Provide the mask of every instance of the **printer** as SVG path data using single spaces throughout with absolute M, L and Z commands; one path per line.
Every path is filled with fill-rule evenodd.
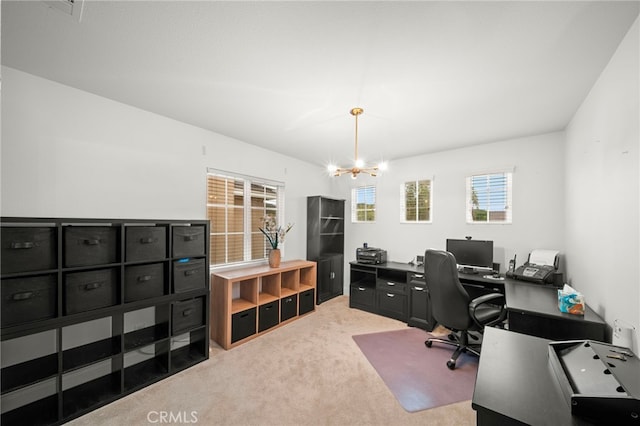
M 359 247 L 356 251 L 356 260 L 358 263 L 373 264 L 377 264 L 386 263 L 387 259 L 387 251 L 379 248 L 369 247 Z

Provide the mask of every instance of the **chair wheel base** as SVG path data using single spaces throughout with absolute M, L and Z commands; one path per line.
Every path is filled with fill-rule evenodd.
M 454 370 L 456 365 L 456 362 L 452 360 L 448 360 L 446 364 L 447 366 L 450 370 Z

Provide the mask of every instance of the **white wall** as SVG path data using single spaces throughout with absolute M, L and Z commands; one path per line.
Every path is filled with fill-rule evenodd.
M 366 242 L 371 246 L 387 249 L 389 260 L 407 262 L 428 248 L 445 249 L 446 238 L 462 238 L 466 236 L 494 241 L 494 261 L 501 264 L 501 271 L 505 271 L 509 260 L 517 253 L 518 264 L 522 264 L 531 250 L 538 248 L 556 249 L 564 253 L 564 185 L 564 137 L 563 132 L 505 141 L 415 157 L 391 162 L 387 173 L 379 178 L 342 178 L 341 197 L 347 199 L 347 214 L 350 218 L 350 189 L 374 181 L 377 189 L 377 219 L 375 223 L 347 224 L 346 259 L 354 260 L 356 248 Z M 513 167 L 513 224 L 467 224 L 465 214 L 466 176 L 478 172 Z M 400 224 L 400 189 L 403 182 L 422 178 L 433 178 L 433 220 L 431 224 Z
M 206 219 L 206 168 L 211 167 L 286 182 L 285 221 L 295 223 L 294 229 L 288 234 L 283 253 L 285 258 L 306 258 L 306 196 L 317 193 L 327 193 L 331 185 L 325 171 L 316 166 L 145 111 L 6 67 L 2 67 L 2 129 L 1 216 L 172 219 Z
M 587 303 L 602 315 L 611 326 L 616 318 L 632 324 L 638 331 L 640 324 L 640 305 L 639 200 L 640 186 L 639 168 L 640 68 L 639 64 L 640 42 L 639 25 L 636 21 L 567 128 L 565 167 L 567 171 L 566 188 L 566 236 L 568 276 L 573 286 L 585 294 Z M 636 331 L 635 349 L 637 353 L 638 343 Z

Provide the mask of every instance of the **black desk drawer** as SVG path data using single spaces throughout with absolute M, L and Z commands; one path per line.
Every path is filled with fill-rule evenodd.
M 255 334 L 256 332 L 256 308 L 252 308 L 247 310 L 236 313 L 232 315 L 232 320 L 231 343 L 233 343 Z
M 118 261 L 118 229 L 110 227 L 82 227 L 70 226 L 64 228 L 64 265 L 68 267 L 97 265 L 114 263 Z
M 195 299 L 174 302 L 172 305 L 172 329 L 173 335 L 180 334 L 194 328 L 201 326 L 205 324 L 204 317 L 204 298 L 197 298 Z
M 299 294 L 299 315 L 302 315 L 306 313 L 310 312 L 314 310 L 315 302 L 315 292 L 312 288 L 311 290 L 307 290 Z
M 363 308 L 369 310 L 375 309 L 375 295 L 376 291 L 373 287 L 357 284 L 359 283 L 355 283 L 350 286 L 350 307 Z
M 280 316 L 280 320 L 284 321 L 294 317 L 297 315 L 298 295 L 291 295 L 293 296 L 288 296 L 281 299 L 280 304 L 280 308 L 281 312 Z
M 57 267 L 56 244 L 56 228 L 6 227 L 2 227 L 0 232 L 1 242 L 1 274 L 20 272 L 54 269 Z
M 114 268 L 103 269 L 81 272 L 69 273 L 65 275 L 65 314 L 71 314 L 101 308 L 111 306 L 117 304 L 118 273 L 118 269 Z
M 125 247 L 125 259 L 129 262 L 135 261 L 156 260 L 161 260 L 166 258 L 167 251 L 166 240 L 166 227 L 151 227 L 131 226 L 126 228 Z
M 1 311 L 1 317 L 2 327 L 6 327 L 28 322 L 42 320 L 52 318 L 56 316 L 57 295 L 57 279 L 56 275 L 49 274 L 40 276 L 9 279 L 2 280 L 0 293 L 2 298 Z
M 173 256 L 176 257 L 180 257 L 204 255 L 205 251 L 205 226 L 174 226 L 172 236 Z
M 378 278 L 376 282 L 376 288 L 381 291 L 398 293 L 407 294 L 407 285 L 405 282 L 401 282 L 383 279 Z
M 278 301 L 275 301 L 259 306 L 258 331 L 261 332 L 266 330 L 278 324 L 279 322 L 279 315 L 278 311 L 279 305 Z
M 408 282 L 412 284 L 423 285 L 426 283 L 425 275 L 422 273 L 409 273 L 407 279 Z
M 155 263 L 155 264 L 128 266 L 125 269 L 125 277 L 124 296 L 125 302 L 129 302 L 151 298 L 164 295 L 165 268 L 163 263 Z
M 405 322 L 407 321 L 407 296 L 403 294 L 377 290 L 377 305 L 379 314 Z
M 174 292 L 178 293 L 206 287 L 206 268 L 205 259 L 190 259 L 186 261 L 181 260 L 173 262 L 173 284 Z

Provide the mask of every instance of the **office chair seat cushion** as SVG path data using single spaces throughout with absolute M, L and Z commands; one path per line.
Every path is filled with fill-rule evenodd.
M 502 307 L 489 304 L 483 304 L 483 305 L 476 307 L 474 315 L 477 322 L 481 324 L 487 324 L 499 319 L 502 313 Z

